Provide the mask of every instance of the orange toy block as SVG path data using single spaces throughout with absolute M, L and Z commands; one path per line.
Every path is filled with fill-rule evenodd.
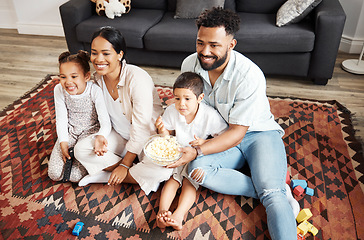
M 290 174 L 288 170 L 287 171 L 286 178 L 286 182 L 289 186 L 290 184 L 290 180 L 291 182 L 290 178 Z
M 305 240 L 305 236 L 300 235 L 302 234 L 297 234 L 297 240 Z
M 297 234 L 297 240 L 305 240 L 305 237 L 303 235 L 299 234 Z
M 299 213 L 296 218 L 297 222 L 300 223 L 307 220 L 314 215 L 312 213 L 310 210 L 311 209 L 305 208 L 303 209 L 299 212 Z
M 302 194 L 304 191 L 304 189 L 300 186 L 299 185 L 297 186 L 293 189 L 293 191 L 296 196 L 298 196 L 302 195 Z

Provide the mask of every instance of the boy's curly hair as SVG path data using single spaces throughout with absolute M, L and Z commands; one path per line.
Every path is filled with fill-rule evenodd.
M 228 35 L 234 35 L 239 29 L 240 19 L 238 15 L 233 11 L 228 9 L 224 9 L 221 7 L 213 7 L 212 9 L 203 11 L 195 22 L 199 30 L 201 26 L 210 28 L 215 27 L 219 27 L 224 26 L 225 30 Z

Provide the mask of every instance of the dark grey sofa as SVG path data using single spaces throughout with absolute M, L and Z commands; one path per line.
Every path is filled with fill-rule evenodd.
M 240 31 L 235 35 L 238 43 L 235 49 L 253 60 L 263 71 L 267 75 L 277 75 L 302 77 L 313 80 L 316 84 L 325 85 L 332 75 L 346 16 L 338 0 L 324 0 L 304 19 L 298 23 L 292 24 L 279 28 L 275 25 L 277 9 L 287 0 L 225 0 L 224 7 L 236 11 L 241 19 Z M 92 33 L 99 27 L 109 25 L 113 26 L 120 30 L 125 37 L 128 49 L 126 55 L 129 62 L 138 65 L 148 65 L 170 67 L 180 67 L 184 58 L 195 51 L 195 45 L 197 30 L 194 19 L 174 19 L 176 0 L 131 0 L 132 6 L 130 12 L 119 18 L 112 19 L 102 16 L 98 16 L 95 11 L 95 4 L 88 0 L 71 0 L 60 6 L 60 11 L 67 44 L 70 51 L 74 53 L 81 49 L 89 51 Z

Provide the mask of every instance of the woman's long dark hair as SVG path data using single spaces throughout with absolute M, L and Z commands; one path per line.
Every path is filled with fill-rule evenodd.
M 97 37 L 99 36 L 110 42 L 113 47 L 113 49 L 119 54 L 121 50 L 124 53 L 121 62 L 124 58 L 126 61 L 126 49 L 127 51 L 125 39 L 121 32 L 115 28 L 110 26 L 104 26 L 106 27 L 101 27 L 98 31 L 94 32 L 93 36 L 92 37 L 91 42 Z

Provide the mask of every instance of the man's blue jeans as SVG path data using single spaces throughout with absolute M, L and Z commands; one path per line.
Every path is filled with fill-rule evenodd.
M 255 198 L 259 198 L 266 209 L 268 226 L 269 231 L 272 239 L 277 239 L 281 240 L 286 239 L 292 240 L 297 238 L 296 223 L 292 209 L 287 199 L 285 192 L 285 181 L 287 169 L 287 164 L 285 148 L 280 135 L 278 131 L 264 131 L 260 132 L 247 132 L 241 143 L 237 146 L 220 153 L 213 154 L 199 157 L 189 164 L 188 172 L 191 178 L 197 173 L 193 170 L 198 170 L 200 174 L 202 169 L 202 180 L 199 184 L 214 191 L 224 194 L 235 195 L 241 195 Z M 251 177 L 244 174 L 239 171 L 247 161 L 251 173 Z

